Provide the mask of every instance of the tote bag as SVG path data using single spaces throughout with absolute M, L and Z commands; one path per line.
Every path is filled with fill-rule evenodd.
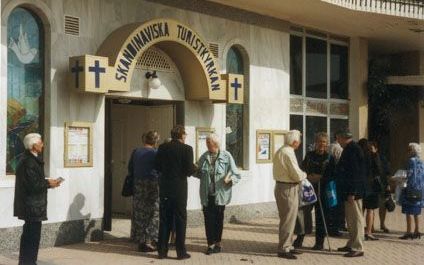
M 300 185 L 299 200 L 299 207 L 301 207 L 313 204 L 317 201 L 317 196 L 311 183 L 306 179 L 302 180 L 302 181 Z
M 326 198 L 327 206 L 330 208 L 337 206 L 338 202 L 337 198 L 336 183 L 334 180 L 330 180 L 326 186 Z

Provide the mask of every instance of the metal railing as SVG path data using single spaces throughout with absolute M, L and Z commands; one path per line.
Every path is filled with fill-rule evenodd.
M 398 16 L 407 17 L 411 18 L 424 19 L 424 0 L 322 0 L 322 1 L 337 5 L 351 9 L 361 11 L 365 11 Z

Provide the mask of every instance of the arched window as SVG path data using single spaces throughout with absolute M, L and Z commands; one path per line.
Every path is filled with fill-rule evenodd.
M 24 136 L 29 133 L 35 132 L 42 133 L 43 129 L 44 75 L 44 61 L 43 56 L 44 46 L 43 27 L 39 18 L 32 11 L 19 7 L 13 10 L 8 18 L 7 27 L 7 42 L 8 46 L 7 69 L 7 154 L 6 169 L 7 173 L 12 174 L 15 172 L 16 165 L 25 149 L 22 141 Z
M 237 166 L 245 168 L 247 163 L 244 163 L 244 142 L 248 139 L 245 139 L 244 132 L 244 124 L 245 122 L 244 117 L 245 113 L 244 109 L 244 105 L 236 104 L 227 104 L 226 111 L 226 150 L 230 152 L 234 158 Z M 247 76 L 244 69 L 244 63 L 242 55 L 240 51 L 237 47 L 233 46 L 229 50 L 227 54 L 226 67 L 228 73 L 239 74 L 245 75 L 245 81 Z M 245 91 L 248 86 L 245 85 Z M 245 97 L 248 95 L 245 93 Z

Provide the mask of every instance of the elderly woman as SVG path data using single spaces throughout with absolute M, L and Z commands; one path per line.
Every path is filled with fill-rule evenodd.
M 208 150 L 199 158 L 197 177 L 200 178 L 200 193 L 201 203 L 203 207 L 206 234 L 208 247 L 206 251 L 207 255 L 220 252 L 222 247 L 221 243 L 225 205 L 230 203 L 232 192 L 232 186 L 240 180 L 240 175 L 233 158 L 229 152 L 220 149 L 220 142 L 217 134 L 211 134 L 206 138 L 206 142 Z
M 128 167 L 129 173 L 133 175 L 134 179 L 133 215 L 131 226 L 131 231 L 132 237 L 138 244 L 138 251 L 143 252 L 148 252 L 155 251 L 156 243 L 158 239 L 159 219 L 159 201 L 158 172 L 154 169 L 156 153 L 156 147 L 159 140 L 159 134 L 155 131 L 149 131 L 143 135 L 143 147 L 135 149 L 132 154 Z
M 16 178 L 14 208 L 14 215 L 20 219 L 25 221 L 22 232 L 20 244 L 19 261 L 19 265 L 32 264 L 36 265 L 40 240 L 41 228 L 41 222 L 47 220 L 47 192 L 48 188 L 54 188 L 60 186 L 60 180 L 46 179 L 44 173 L 44 163 L 41 158 L 41 155 L 44 145 L 40 134 L 32 133 L 25 136 L 23 141 L 26 150 L 19 163 L 16 170 Z
M 317 194 L 321 197 L 321 201 L 326 201 L 324 189 L 327 180 L 323 178 L 326 169 L 329 162 L 330 156 L 327 151 L 328 147 L 328 135 L 324 132 L 318 132 L 315 137 L 315 150 L 308 152 L 305 157 L 300 167 L 307 173 L 308 180 L 312 183 Z M 295 230 L 297 237 L 293 244 L 295 248 L 301 248 L 305 235 L 312 233 L 312 211 L 314 207 L 316 228 L 315 239 L 315 244 L 312 250 L 322 250 L 325 237 L 325 230 L 321 208 L 318 202 L 313 205 L 305 206 L 299 209 L 297 219 Z M 328 209 L 322 204 L 324 215 L 327 215 Z
M 424 207 L 424 200 L 423 196 L 424 192 L 424 162 L 420 159 L 421 149 L 420 145 L 416 143 L 410 143 L 408 149 L 409 157 L 407 169 L 407 186 L 404 190 L 401 201 L 402 201 L 402 213 L 406 214 L 407 228 L 406 233 L 399 239 L 413 239 L 420 238 L 421 234 L 419 231 L 419 216 L 421 213 L 421 208 Z M 412 233 L 412 217 L 414 217 L 415 227 L 414 233 Z

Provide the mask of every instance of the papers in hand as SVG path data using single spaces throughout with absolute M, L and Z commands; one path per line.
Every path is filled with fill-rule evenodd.
M 60 177 L 56 179 L 59 183 L 61 183 L 66 180 L 62 177 Z

